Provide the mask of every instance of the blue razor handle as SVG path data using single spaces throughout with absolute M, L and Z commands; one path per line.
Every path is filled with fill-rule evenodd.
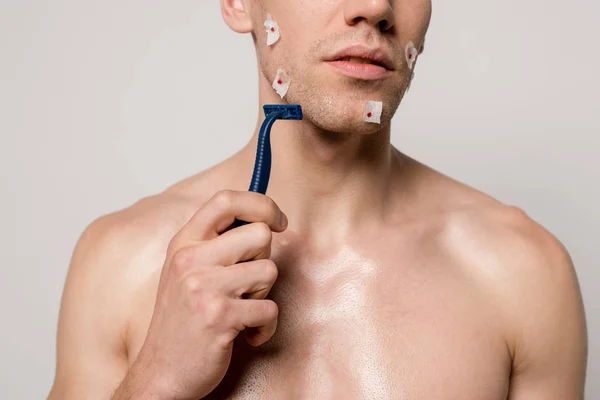
M 270 177 L 272 157 L 270 138 L 271 128 L 276 120 L 303 120 L 302 110 L 300 105 L 277 105 L 264 105 L 263 108 L 266 118 L 263 123 L 259 132 L 258 143 L 252 179 L 248 191 L 266 194 Z M 237 220 L 233 223 L 233 228 L 248 224 L 248 222 Z

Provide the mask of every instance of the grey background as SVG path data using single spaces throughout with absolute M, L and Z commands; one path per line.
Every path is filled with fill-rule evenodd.
M 55 357 L 55 332 L 61 292 L 73 246 L 85 226 L 99 215 L 114 211 L 222 160 L 246 143 L 254 127 L 257 109 L 255 60 L 250 37 L 231 33 L 222 21 L 217 0 L 176 1 L 0 0 L 0 239 L 2 266 L 0 285 L 0 396 L 12 399 L 45 398 L 53 380 Z M 600 399 L 600 272 L 598 268 L 600 230 L 599 107 L 599 3 L 591 0 L 457 0 L 435 2 L 432 23 L 412 88 L 394 120 L 393 143 L 408 154 L 503 201 L 521 207 L 563 241 L 574 259 L 584 296 L 589 327 L 590 347 L 587 399 Z

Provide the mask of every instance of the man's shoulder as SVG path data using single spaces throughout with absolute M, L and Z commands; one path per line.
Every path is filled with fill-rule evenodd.
M 562 242 L 543 226 L 535 221 L 522 208 L 495 203 L 480 207 L 473 207 L 458 211 L 448 217 L 444 236 L 462 268 L 478 284 L 479 288 L 503 316 L 507 322 L 506 328 L 511 339 L 513 353 L 515 344 L 521 340 L 520 335 L 524 327 L 534 324 L 543 325 L 542 319 L 548 321 L 564 316 L 567 310 L 576 310 L 581 300 L 577 278 L 571 257 Z M 573 305 L 570 309 L 567 305 Z
M 449 241 L 448 245 L 464 255 L 484 256 L 488 259 L 492 257 L 506 261 L 511 258 L 511 263 L 501 263 L 506 268 L 534 268 L 545 260 L 568 257 L 565 247 L 548 229 L 536 221 L 523 209 L 517 206 L 505 204 L 493 197 L 468 185 L 439 173 L 429 171 L 428 180 L 433 181 L 435 188 L 427 191 L 427 196 L 436 198 L 432 209 L 443 225 L 444 239 Z
M 573 275 L 573 266 L 569 253 L 561 241 L 546 228 L 532 218 L 522 208 L 512 205 L 506 205 L 475 190 L 469 201 L 465 201 L 443 213 L 441 234 L 443 246 L 465 271 L 482 283 L 489 286 L 486 290 L 512 295 L 529 291 L 531 286 L 550 285 L 552 280 L 567 275 Z
M 90 256 L 99 257 L 107 261 L 107 267 L 116 261 L 125 262 L 146 253 L 152 253 L 167 245 L 172 238 L 202 204 L 202 199 L 195 199 L 168 190 L 161 193 L 142 198 L 128 207 L 101 216 L 92 221 L 86 228 L 80 238 L 76 249 Z
M 171 238 L 185 222 L 186 215 L 190 213 L 191 207 L 188 200 L 169 194 L 162 193 L 144 198 L 126 208 L 98 217 L 87 226 L 78 240 L 73 253 L 69 269 L 69 280 L 75 280 L 81 287 L 93 287 L 97 296 L 104 297 L 111 293 L 111 301 L 118 303 L 128 302 L 132 295 L 147 279 L 150 275 L 160 269 L 164 260 L 164 254 Z
M 547 229 L 533 219 L 522 208 L 496 203 L 489 203 L 484 206 L 469 207 L 449 213 L 444 225 L 444 247 L 448 249 L 452 258 L 471 283 L 475 284 L 483 302 L 491 307 L 493 315 L 503 321 L 502 326 L 509 350 L 516 364 L 533 355 L 523 353 L 524 349 L 528 352 L 535 347 L 532 342 L 536 336 L 540 342 L 545 335 L 544 329 L 559 332 L 563 329 L 584 332 L 581 294 L 573 262 L 564 244 Z M 560 320 L 570 321 L 574 319 L 570 326 L 561 326 Z M 582 334 L 574 332 L 575 336 L 583 338 Z
M 221 165 L 217 165 L 174 184 L 159 193 L 142 198 L 126 208 L 101 216 L 92 221 L 83 232 L 75 248 L 74 259 L 84 258 L 85 269 L 98 269 L 101 274 L 113 273 L 120 276 L 136 276 L 140 279 L 149 272 L 161 267 L 169 242 L 210 197 L 231 183 L 230 177 L 224 173 Z
M 512 274 L 536 274 L 552 268 L 560 268 L 569 257 L 568 253 L 563 243 L 546 228 L 534 220 L 522 209 L 516 206 L 503 204 L 498 202 L 489 202 L 485 204 L 466 207 L 449 213 L 445 225 L 448 239 L 458 244 L 457 250 L 466 255 L 470 254 L 488 261 L 485 265 L 498 267 Z
M 498 277 L 506 274 L 508 278 L 516 276 L 522 277 L 546 273 L 550 273 L 553 268 L 568 268 L 570 261 L 567 251 L 561 242 L 547 229 L 532 218 L 520 207 L 503 203 L 494 197 L 422 164 L 415 162 L 418 171 L 417 206 L 416 215 L 423 216 L 419 220 L 424 221 L 444 248 L 452 258 L 458 258 L 463 265 L 473 267 L 475 272 Z

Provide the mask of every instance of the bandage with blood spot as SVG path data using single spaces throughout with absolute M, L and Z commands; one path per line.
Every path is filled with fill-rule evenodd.
M 412 41 L 409 41 L 406 46 L 405 51 L 405 56 L 406 60 L 410 73 L 409 80 L 405 92 L 409 90 L 414 76 L 414 71 L 415 63 L 417 58 L 418 52 Z
M 408 63 L 408 68 L 412 70 L 413 66 L 414 63 L 418 54 L 418 52 L 412 41 L 409 41 L 406 46 L 405 50 L 405 54 L 407 65 Z
M 273 88 L 282 99 L 287 93 L 291 83 L 291 79 L 287 73 L 282 69 L 278 69 L 275 79 L 272 85 Z
M 367 101 L 365 106 L 363 118 L 365 122 L 372 123 L 381 124 L 381 118 L 383 107 L 383 103 L 378 101 Z
M 277 42 L 280 38 L 280 33 L 278 25 L 272 18 L 270 14 L 267 14 L 267 18 L 264 24 L 266 30 L 267 38 L 267 46 L 270 46 Z

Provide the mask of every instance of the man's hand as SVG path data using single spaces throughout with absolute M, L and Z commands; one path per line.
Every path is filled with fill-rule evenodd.
M 261 194 L 248 192 L 221 191 L 210 199 L 171 240 L 162 272 L 153 316 L 144 345 L 125 379 L 115 394 L 113 399 L 128 399 L 142 393 L 144 397 L 176 399 L 197 399 L 206 396 L 222 381 L 231 360 L 233 341 L 239 332 L 247 328 L 246 339 L 251 345 L 258 346 L 270 339 L 276 330 L 278 307 L 273 301 L 265 299 L 278 275 L 277 266 L 270 260 L 272 231 L 281 232 L 287 228 L 287 218 L 270 198 Z M 236 218 L 251 223 L 228 231 Z

